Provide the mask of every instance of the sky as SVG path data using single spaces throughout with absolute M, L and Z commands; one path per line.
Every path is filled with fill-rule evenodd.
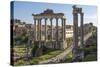
M 62 4 L 52 3 L 48 3 L 34 2 L 30 2 L 18 1 L 14 1 L 14 5 L 10 4 L 13 6 L 13 16 L 14 14 L 13 18 L 16 19 L 20 19 L 23 23 L 23 21 L 27 23 L 31 23 L 34 24 L 34 23 L 33 19 L 32 14 L 38 14 L 42 12 L 47 9 L 51 9 L 56 13 L 64 13 L 64 14 L 66 18 L 66 24 L 70 25 L 68 24 L 72 25 L 73 23 L 72 7 L 74 5 L 70 4 Z M 97 25 L 97 7 L 95 6 L 81 5 L 77 5 L 77 7 L 81 7 L 83 11 L 82 11 L 84 14 L 84 23 L 94 22 L 93 23 L 96 27 Z

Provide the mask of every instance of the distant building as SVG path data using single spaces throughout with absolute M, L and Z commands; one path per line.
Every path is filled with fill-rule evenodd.
M 71 25 L 66 25 L 66 38 L 70 38 L 73 37 L 73 26 Z

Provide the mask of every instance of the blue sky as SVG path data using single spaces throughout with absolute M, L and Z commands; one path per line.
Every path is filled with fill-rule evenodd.
M 28 2 L 18 1 L 14 1 L 14 19 L 21 19 L 19 20 L 24 21 L 28 23 L 34 23 L 33 20 L 32 13 L 37 14 L 42 12 L 47 9 L 51 9 L 56 13 L 64 13 L 65 16 L 67 20 L 66 19 L 67 24 L 72 24 L 73 20 L 71 19 L 73 19 L 72 12 L 72 6 L 74 5 L 68 4 L 60 4 L 50 3 L 46 3 L 32 2 Z M 84 23 L 86 23 L 93 22 L 95 26 L 96 24 L 97 26 L 97 7 L 95 6 L 89 6 L 81 5 L 77 5 L 77 6 L 82 8 L 84 13 Z

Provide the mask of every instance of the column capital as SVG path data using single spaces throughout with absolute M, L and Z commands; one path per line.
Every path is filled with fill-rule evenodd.
M 60 18 L 55 18 L 57 20 Z
M 38 19 L 41 20 L 42 20 L 42 18 Z
M 37 20 L 35 17 L 34 20 Z
M 34 23 L 36 23 L 36 20 L 38 19 L 34 19 Z
M 50 18 L 50 21 L 54 20 L 52 19 L 54 18 Z
M 53 28 L 52 25 L 53 26 L 52 22 L 53 18 L 50 18 L 51 25 L 51 38 L 49 39 L 53 40 Z
M 58 43 L 58 18 L 56 18 L 56 30 L 57 36 L 56 34 L 57 39 L 56 39 Z
M 63 20 L 66 20 L 66 18 L 63 18 Z
M 49 18 L 44 18 L 45 20 L 45 44 L 46 46 L 47 34 L 47 19 Z
M 78 15 L 78 12 L 73 12 L 73 15 Z
M 79 14 L 83 16 L 84 14 L 85 13 L 81 13 Z
M 37 20 L 42 20 L 42 18 L 36 18 L 38 19 L 34 19 Z
M 66 20 L 66 18 L 62 18 L 65 20 Z
M 44 18 L 46 20 L 49 18 Z

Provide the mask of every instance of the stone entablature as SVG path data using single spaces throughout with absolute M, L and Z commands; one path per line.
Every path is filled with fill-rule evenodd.
M 43 18 L 61 18 L 65 15 L 62 13 L 58 13 L 56 14 L 41 14 L 43 15 L 39 14 L 33 14 L 31 15 L 35 17 L 34 18 L 40 17 Z
M 49 18 L 64 18 L 64 14 L 62 13 L 54 13 L 53 10 L 49 9 L 45 10 L 43 13 L 37 14 L 32 14 L 33 17 L 34 15 L 34 19 L 38 19 Z

